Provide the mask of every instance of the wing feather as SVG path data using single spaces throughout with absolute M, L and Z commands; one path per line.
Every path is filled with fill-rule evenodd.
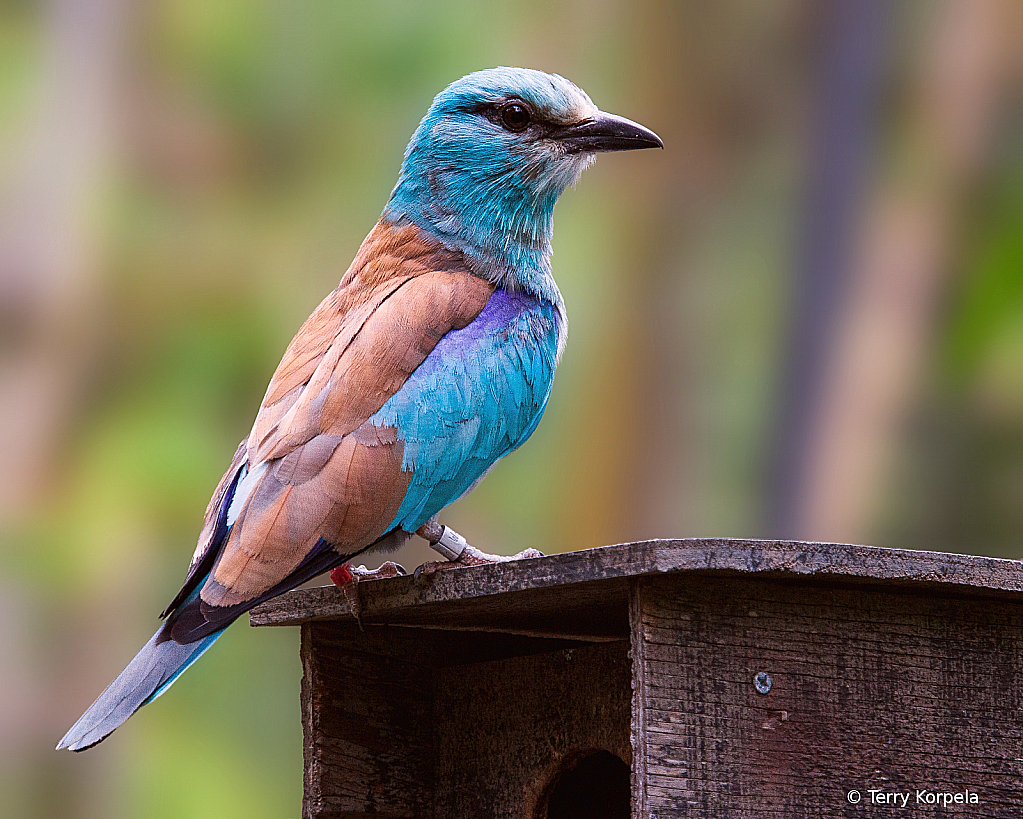
M 212 501 L 203 532 L 216 527 L 219 511 L 230 506 L 233 521 L 218 543 L 215 562 L 203 551 L 209 576 L 201 589 L 201 606 L 209 623 L 220 622 L 209 610 L 233 611 L 289 584 L 289 579 L 307 570 L 317 550 L 332 549 L 339 560 L 360 551 L 387 534 L 407 492 L 411 475 L 403 466 L 404 444 L 395 427 L 367 422 L 401 387 L 447 333 L 466 327 L 485 307 L 495 287 L 470 273 L 457 255 L 423 239 L 416 228 L 377 225 L 338 288 L 323 301 L 295 337 L 273 377 L 250 434 Z M 248 495 L 239 494 L 234 507 L 230 496 L 238 475 L 249 475 Z M 186 629 L 191 636 L 206 631 L 191 615 Z M 325 556 L 316 565 L 332 562 Z

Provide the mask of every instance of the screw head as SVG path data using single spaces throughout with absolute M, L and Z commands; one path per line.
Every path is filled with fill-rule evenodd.
M 759 671 L 755 676 L 753 680 L 754 685 L 758 693 L 765 694 L 769 692 L 772 686 L 773 681 L 769 674 L 763 671 Z

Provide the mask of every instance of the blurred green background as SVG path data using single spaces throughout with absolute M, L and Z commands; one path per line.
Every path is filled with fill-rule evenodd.
M 600 107 L 641 122 L 661 134 L 666 150 L 602 157 L 557 207 L 554 264 L 571 317 L 570 339 L 544 420 L 533 439 L 442 518 L 487 552 L 560 551 L 653 537 L 718 536 L 789 537 L 1023 557 L 1023 22 L 1014 0 L 699 2 L 342 2 L 338 0 L 3 0 L 0 4 L 0 752 L 0 817 L 298 817 L 301 791 L 298 632 L 237 626 L 161 700 L 87 755 L 56 754 L 54 743 L 148 637 L 184 574 L 209 495 L 248 426 L 291 334 L 338 280 L 387 200 L 407 140 L 436 92 L 469 71 L 505 63 L 556 71 L 582 86 Z M 421 547 L 401 556 L 409 569 L 428 557 Z

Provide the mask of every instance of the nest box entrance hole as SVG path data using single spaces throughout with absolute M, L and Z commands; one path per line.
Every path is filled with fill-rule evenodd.
M 546 797 L 541 802 L 533 819 L 591 819 L 598 816 L 608 819 L 629 819 L 631 810 L 631 772 L 629 766 L 619 757 L 605 750 L 598 750 L 568 757 L 552 778 Z

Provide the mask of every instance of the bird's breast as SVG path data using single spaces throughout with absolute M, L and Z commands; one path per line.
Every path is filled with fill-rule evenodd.
M 550 395 L 563 321 L 558 307 L 524 293 L 514 293 L 498 288 L 478 316 L 464 328 L 447 333 L 396 394 L 371 419 L 374 424 L 394 426 L 405 443 L 405 469 L 441 469 L 446 457 L 439 454 L 440 450 L 491 463 L 522 443 L 534 429 Z
M 465 327 L 448 332 L 392 398 L 369 421 L 376 426 L 393 428 L 403 447 L 402 470 L 412 474 L 408 492 L 391 526 L 413 531 L 431 516 L 469 490 L 495 462 L 523 443 L 535 430 L 550 396 L 562 322 L 559 307 L 526 294 L 496 289 L 479 315 Z

